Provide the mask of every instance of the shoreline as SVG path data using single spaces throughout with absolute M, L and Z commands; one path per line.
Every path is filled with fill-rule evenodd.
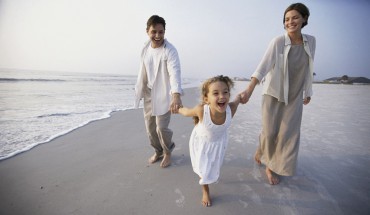
M 16 73 L 3 73 L 4 85 L 1 90 L 1 99 L 3 104 L 0 122 L 0 161 L 30 150 L 39 145 L 47 143 L 59 136 L 64 135 L 93 121 L 108 118 L 113 112 L 133 108 L 134 104 L 134 86 L 136 82 L 136 76 L 100 74 L 76 74 L 60 72 L 51 74 L 45 72 L 37 71 L 30 73 L 20 71 Z M 191 87 L 194 81 L 191 79 L 183 78 L 184 88 Z
M 290 177 L 282 177 L 279 185 L 273 186 L 268 184 L 263 167 L 255 164 L 253 157 L 258 141 L 258 135 L 260 131 L 260 95 L 261 87 L 257 87 L 249 104 L 239 106 L 230 128 L 228 147 L 218 184 L 209 185 L 213 202 L 212 208 L 201 207 L 201 191 L 196 174 L 192 171 L 188 149 L 189 136 L 193 128 L 192 118 L 178 115 L 172 115 L 170 127 L 174 132 L 173 140 L 177 143 L 172 156 L 172 165 L 168 168 L 160 168 L 158 163 L 149 166 L 147 159 L 154 153 L 146 138 L 142 109 L 119 111 L 104 119 L 95 121 L 25 152 L 0 162 L 0 214 L 153 214 L 246 214 L 365 214 L 370 210 L 369 179 L 370 171 L 367 167 L 370 163 L 370 152 L 368 144 L 368 115 L 355 115 L 356 119 L 350 121 L 345 117 L 332 121 L 334 115 L 348 113 L 343 104 L 351 102 L 357 104 L 357 109 L 366 111 L 370 101 L 341 94 L 345 99 L 325 101 L 338 93 L 337 87 L 330 92 L 325 88 L 317 87 L 313 105 L 305 107 L 302 128 L 300 152 L 298 159 L 297 175 Z M 184 106 L 194 106 L 198 101 L 199 95 L 198 88 L 187 89 L 183 98 Z M 245 88 L 245 84 L 237 82 L 232 95 Z M 338 105 L 332 107 L 333 101 Z
M 72 132 L 75 130 L 85 126 L 96 121 L 103 120 L 112 117 L 115 113 L 120 112 L 132 110 L 135 110 L 135 108 L 131 107 L 132 108 L 128 108 L 120 110 L 113 110 L 108 113 L 108 112 L 103 114 L 102 117 L 93 119 L 90 120 L 77 126 L 54 135 L 49 138 L 48 140 L 40 142 L 37 142 L 28 147 L 18 151 L 12 153 L 6 156 L 2 157 L 0 157 L 0 162 L 7 159 L 11 158 L 18 155 L 29 151 L 36 147 L 40 146 L 41 145 L 46 144 L 61 136 L 68 135 L 68 133 Z M 191 86 L 190 87 L 184 88 L 185 89 L 183 90 L 197 88 Z M 142 107 L 141 107 L 137 109 L 142 109 Z
M 37 142 L 33 144 L 28 147 L 18 151 L 12 153 L 6 156 L 0 158 L 0 162 L 4 160 L 6 160 L 18 155 L 29 151 L 41 145 L 49 143 L 55 139 L 62 136 L 67 135 L 71 132 L 73 132 L 73 131 L 83 127 L 91 123 L 109 118 L 114 114 L 117 112 L 131 110 L 134 108 L 128 108 L 124 110 L 116 110 L 112 111 L 109 113 L 104 114 L 102 117 L 90 120 L 77 126 L 54 135 L 49 138 L 48 140 L 40 142 Z

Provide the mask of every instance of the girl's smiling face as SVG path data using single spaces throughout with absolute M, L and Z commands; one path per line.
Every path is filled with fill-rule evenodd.
M 161 46 L 164 42 L 165 29 L 163 25 L 161 24 L 157 24 L 154 26 L 152 25 L 147 31 L 147 33 L 151 41 L 151 44 L 153 48 L 157 48 Z
M 206 97 L 204 98 L 206 103 L 209 104 L 210 108 L 215 112 L 223 113 L 226 111 L 227 105 L 229 102 L 230 96 L 230 92 L 229 88 L 227 84 L 221 81 L 216 81 L 218 82 L 211 83 L 209 86 L 209 90 Z

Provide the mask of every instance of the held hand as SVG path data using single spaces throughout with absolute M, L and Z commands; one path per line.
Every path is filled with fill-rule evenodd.
M 174 93 L 172 96 L 172 102 L 171 100 L 170 110 L 172 114 L 174 114 L 178 113 L 180 107 L 181 109 L 182 105 L 182 102 L 180 96 L 180 94 L 178 93 Z
M 309 104 L 309 103 L 311 99 L 311 97 L 306 97 L 303 101 L 304 106 L 305 105 Z
M 245 104 L 248 102 L 251 95 L 251 94 L 248 90 L 248 89 L 244 91 L 239 94 L 240 98 L 240 103 Z
M 239 104 L 241 101 L 241 94 L 239 94 L 235 97 L 234 102 L 234 103 Z
M 240 101 L 242 104 L 246 104 L 249 100 L 254 90 L 255 86 L 259 83 L 258 79 L 257 79 L 253 77 L 252 77 L 251 81 L 246 89 L 247 90 L 245 90 L 239 94 L 240 96 Z

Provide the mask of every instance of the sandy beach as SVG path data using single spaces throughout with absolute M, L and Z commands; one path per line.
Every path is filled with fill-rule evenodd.
M 370 86 L 351 86 L 314 84 L 314 97 L 309 105 L 304 108 L 297 174 L 292 177 L 282 177 L 280 185 L 268 185 L 263 166 L 258 166 L 253 159 L 261 126 L 260 104 L 261 100 L 261 86 L 257 87 L 249 103 L 239 107 L 229 132 L 230 140 L 219 182 L 210 186 L 213 207 L 205 208 L 201 206 L 201 188 L 198 182 L 198 178 L 192 170 L 189 155 L 188 140 L 193 127 L 192 119 L 174 115 L 170 126 L 174 132 L 175 149 L 172 156 L 172 166 L 164 169 L 157 163 L 150 165 L 146 161 L 153 153 L 153 149 L 149 146 L 145 130 L 142 109 L 115 112 L 110 118 L 93 122 L 31 150 L 0 162 L 0 214 L 20 215 L 27 214 L 41 215 L 92 214 L 118 215 L 119 214 L 136 215 L 157 214 L 165 215 L 214 214 L 334 214 L 370 214 L 370 208 L 370 112 Z M 184 106 L 193 106 L 198 102 L 199 94 L 196 88 L 187 89 L 183 100 Z M 237 82 L 233 95 L 246 87 L 247 82 Z

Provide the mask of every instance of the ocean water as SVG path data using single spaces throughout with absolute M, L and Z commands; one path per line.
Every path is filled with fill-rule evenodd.
M 0 71 L 0 160 L 8 158 L 21 152 L 26 151 L 42 143 L 45 143 L 59 136 L 67 133 L 92 121 L 102 119 L 109 117 L 112 112 L 129 109 L 133 108 L 134 100 L 134 85 L 136 81 L 136 76 L 113 75 L 99 74 L 64 73 L 31 71 Z M 183 87 L 190 87 L 194 83 L 199 83 L 184 78 L 183 83 Z

